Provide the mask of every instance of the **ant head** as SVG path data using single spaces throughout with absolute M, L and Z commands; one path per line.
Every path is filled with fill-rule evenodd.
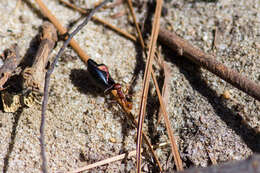
M 113 88 L 116 90 L 120 90 L 122 88 L 120 84 L 116 83 L 116 85 L 115 83 Z

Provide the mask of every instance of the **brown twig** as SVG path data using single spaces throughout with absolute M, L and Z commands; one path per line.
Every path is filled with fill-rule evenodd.
M 136 37 L 117 27 L 107 22 L 106 21 L 94 16 L 92 18 L 93 20 L 103 24 L 104 25 L 117 32 L 123 36 L 124 36 L 129 39 L 133 41 L 136 41 Z M 63 0 L 58 0 L 67 6 L 78 11 L 83 14 L 87 14 L 87 11 L 74 5 Z
M 3 64 L 0 69 L 0 90 L 2 90 L 4 89 L 3 86 L 11 76 L 13 72 L 17 69 L 17 67 L 20 63 L 22 59 L 22 58 L 19 54 L 19 49 L 17 45 L 15 44 L 13 45 L 12 45 L 10 49 L 8 49 L 5 51 L 3 59 L 5 59 Z
M 183 170 L 182 161 L 179 154 L 178 149 L 176 142 L 170 122 L 166 112 L 166 108 L 163 100 L 161 94 L 157 92 L 159 98 L 160 104 L 162 108 L 161 110 L 162 110 L 166 125 L 167 132 L 171 142 L 172 151 L 176 165 L 178 171 Z M 159 87 L 157 83 L 155 83 L 156 89 L 159 90 Z M 152 77 L 155 81 L 155 76 L 152 72 Z
M 76 173 L 84 171 L 95 168 L 96 167 L 104 165 L 117 161 L 132 157 L 136 155 L 136 150 L 135 150 L 122 154 L 99 161 L 92 164 L 87 165 L 70 171 L 67 173 Z M 167 145 L 169 143 L 161 143 L 161 144 L 154 146 L 153 147 L 153 148 L 160 147 Z
M 111 163 L 111 162 L 120 161 L 118 160 L 123 160 L 123 159 L 132 157 L 136 155 L 136 150 L 132 150 L 134 151 L 131 151 L 127 153 L 121 154 L 107 159 L 99 161 L 89 165 L 79 168 L 76 169 L 68 172 L 69 173 L 77 173 L 91 169 L 95 168 L 96 167 Z
M 169 136 L 169 138 L 171 142 L 172 156 L 173 154 L 175 164 L 178 171 L 183 170 L 182 162 L 178 149 L 177 143 L 174 136 L 174 131 L 172 130 L 170 121 L 167 114 L 166 107 L 165 105 L 167 105 L 164 98 L 162 98 L 157 82 L 155 85 L 157 93 L 160 103 L 161 108 L 159 114 L 160 112 L 157 123 L 157 126 L 160 121 L 162 115 L 163 115 L 166 126 L 167 132 Z M 164 69 L 165 77 L 164 85 L 163 87 L 164 93 L 167 89 L 167 85 L 170 75 L 170 70 L 166 63 L 163 60 L 162 65 Z M 152 77 L 155 78 L 153 73 L 152 72 Z M 158 55 L 157 55 L 158 57 L 160 56 Z M 162 114 L 160 113 L 162 112 Z
M 41 11 L 54 25 L 58 30 L 60 33 L 61 34 L 63 35 L 67 33 L 67 31 L 60 23 L 57 19 L 50 11 L 41 0 L 36 0 L 36 2 L 39 6 L 41 10 Z M 73 38 L 69 43 L 71 46 L 81 58 L 84 62 L 88 62 L 86 61 L 90 58 L 89 57 L 80 47 L 76 42 Z
M 40 40 L 40 45 L 33 63 L 32 67 L 27 67 L 23 72 L 23 79 L 24 77 L 23 87 L 24 89 L 28 89 L 42 93 L 43 93 L 44 86 L 44 82 L 46 70 L 46 66 L 48 62 L 49 55 L 53 48 L 57 39 L 57 33 L 55 27 L 49 22 L 44 22 L 42 28 L 42 34 Z
M 168 135 L 171 143 L 172 154 L 173 154 L 175 164 L 178 171 L 183 170 L 183 166 L 178 149 L 177 143 L 174 136 L 174 131 L 172 129 L 168 116 L 166 111 L 166 107 L 164 101 L 164 100 L 161 95 L 159 91 L 159 87 L 157 83 L 155 83 L 156 91 L 157 89 L 157 94 L 159 98 L 162 114 L 164 118 Z M 152 72 L 152 77 L 155 81 L 155 77 L 153 73 Z M 170 72 L 165 70 L 165 75 Z M 165 81 L 166 85 L 168 81 L 167 80 L 165 76 Z M 166 68 L 165 66 L 166 66 L 165 62 L 163 62 L 164 64 L 163 63 L 164 68 Z M 158 119 L 158 123 L 159 121 L 161 119 Z M 169 78 L 169 74 L 168 74 L 167 74 L 168 76 Z
M 132 0 L 127 0 L 130 10 L 131 14 L 133 17 L 134 22 L 137 30 L 141 45 L 144 50 L 145 46 L 144 41 L 142 36 L 141 31 L 138 25 L 134 11 L 132 3 Z
M 168 105 L 169 97 L 171 95 L 167 94 L 169 93 L 169 84 L 171 76 L 171 70 L 169 65 L 163 60 L 162 59 L 161 65 L 163 69 L 164 73 L 164 81 L 162 89 L 162 97 L 165 104 L 166 105 Z M 160 107 L 158 116 L 157 125 L 159 124 L 162 116 L 163 116 L 163 112 L 161 107 Z
M 165 103 L 162 99 L 161 94 L 159 89 L 158 84 L 155 77 L 153 69 L 151 67 L 151 72 L 153 81 L 156 87 L 156 91 L 158 95 L 158 97 L 160 104 L 161 107 L 160 112 L 162 112 L 165 118 L 166 125 L 167 131 L 169 135 L 171 143 L 172 151 L 172 153 L 175 159 L 174 158 L 175 163 L 177 166 L 178 170 L 182 170 L 182 162 L 180 158 L 177 145 L 173 135 L 173 131 L 171 127 L 170 128 L 170 124 L 166 109 Z M 145 51 L 145 46 L 144 41 L 142 36 L 141 31 L 137 22 L 134 10 L 133 9 L 132 1 L 130 0 L 127 1 L 132 15 L 134 21 L 138 34 L 139 40 L 141 44 L 143 51 Z M 160 170 L 162 171 L 161 168 Z
M 160 20 L 161 12 L 163 1 L 161 0 L 157 0 L 155 13 L 152 30 L 151 40 L 149 45 L 149 49 L 147 62 L 145 70 L 143 86 L 144 86 L 142 94 L 141 103 L 139 111 L 138 120 L 137 139 L 137 171 L 138 173 L 141 172 L 141 155 L 142 137 L 142 129 L 145 115 L 146 111 L 147 95 L 148 95 L 149 83 L 151 76 L 151 69 L 155 52 L 155 49 L 159 31 L 160 24 Z
M 231 69 L 219 62 L 211 55 L 205 53 L 201 50 L 193 46 L 188 42 L 175 34 L 163 29 L 160 29 L 159 38 L 160 41 L 164 44 L 168 46 L 173 50 L 177 52 L 180 55 L 184 55 L 182 56 L 186 57 L 195 63 L 208 70 L 218 76 L 222 79 L 231 84 L 235 87 L 241 90 L 259 101 L 260 101 L 260 85 L 250 80 L 249 78 L 239 74 L 237 71 Z

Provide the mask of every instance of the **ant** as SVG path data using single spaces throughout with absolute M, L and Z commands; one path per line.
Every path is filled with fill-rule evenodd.
M 124 106 L 131 110 L 132 108 L 132 103 L 128 101 L 125 95 L 122 91 L 122 87 L 119 83 L 115 83 L 115 82 L 110 75 L 107 66 L 103 64 L 97 64 L 94 60 L 90 59 L 87 62 L 88 67 L 88 71 L 90 75 L 92 80 L 93 80 L 94 84 L 103 90 L 105 94 L 112 90 L 114 90 L 117 92 L 117 96 L 121 101 Z
M 111 90 L 115 90 L 117 91 L 117 95 L 120 100 L 122 101 L 123 105 L 124 105 L 129 109 L 131 110 L 132 108 L 132 103 L 128 101 L 127 100 L 127 99 L 123 92 L 122 93 L 122 88 L 120 84 L 116 83 L 117 84 L 114 84 Z

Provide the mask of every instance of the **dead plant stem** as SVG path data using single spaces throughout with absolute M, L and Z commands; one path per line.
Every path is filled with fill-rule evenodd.
M 61 24 L 57 19 L 45 5 L 42 1 L 43 0 L 36 0 L 36 3 L 39 5 L 40 9 L 44 16 L 46 16 L 54 25 L 60 33 L 62 35 L 66 34 L 67 32 L 67 31 Z M 89 56 L 84 52 L 73 38 L 72 38 L 69 44 L 71 45 L 71 46 L 81 58 L 86 63 L 89 58 Z
M 160 18 L 162 5 L 163 1 L 161 0 L 157 0 L 157 1 L 154 20 L 152 30 L 151 40 L 149 45 L 149 49 L 147 62 L 145 71 L 144 78 L 143 86 L 144 86 L 142 94 L 141 103 L 139 111 L 138 120 L 137 140 L 137 172 L 140 173 L 141 171 L 141 155 L 142 137 L 142 129 L 145 115 L 146 111 L 147 96 L 149 87 L 149 83 L 151 75 L 151 68 L 153 61 L 155 50 L 157 40 L 159 31 L 160 23 Z
M 145 48 L 145 46 L 141 31 L 138 25 L 134 11 L 132 3 L 132 0 L 127 0 L 130 10 L 131 14 L 132 14 L 135 25 L 137 30 L 141 45 L 144 50 Z
M 223 64 L 219 62 L 211 55 L 205 53 L 201 50 L 197 48 L 192 45 L 187 41 L 178 36 L 173 32 L 170 32 L 166 30 L 162 29 L 160 29 L 159 38 L 160 41 L 164 44 L 168 46 L 173 50 L 177 52 L 180 55 L 185 57 L 189 59 L 195 63 L 211 72 L 227 82 L 231 84 L 235 87 L 246 93 L 259 101 L 260 101 L 260 85 L 252 81 L 247 77 L 244 76 L 240 74 L 236 71 L 229 68 Z
M 165 118 L 166 127 L 168 132 L 169 136 L 171 142 L 172 152 L 177 169 L 178 170 L 183 170 L 182 162 L 180 158 L 176 141 L 173 134 L 174 134 L 172 129 L 170 125 L 169 119 L 167 113 L 165 104 L 163 100 L 162 99 L 160 91 L 153 69 L 151 67 L 151 72 L 153 81 L 156 87 L 156 92 L 157 92 L 161 108 L 163 109 L 162 112 Z M 145 46 L 143 38 L 138 24 L 136 18 L 133 8 L 131 0 L 129 0 L 127 1 L 132 15 L 134 20 L 135 24 L 141 44 L 143 51 L 145 51 Z
M 136 37 L 121 29 L 107 22 L 106 21 L 99 18 L 95 16 L 92 17 L 93 20 L 103 24 L 105 26 L 106 26 L 122 35 L 129 39 L 133 41 L 136 41 Z M 74 9 L 83 14 L 87 14 L 87 11 L 74 5 L 74 4 L 69 3 L 63 0 L 58 0 L 67 6 Z
M 159 98 L 160 104 L 162 108 L 161 110 L 162 110 L 166 125 L 167 132 L 171 142 L 172 151 L 174 159 L 176 163 L 177 170 L 179 171 L 183 170 L 182 160 L 181 159 L 179 154 L 178 149 L 174 135 L 173 130 L 171 127 L 171 125 L 168 116 L 166 112 L 166 108 L 162 97 L 160 92 L 157 92 L 157 94 Z M 156 88 L 156 90 L 158 90 L 160 91 L 158 84 L 159 83 L 154 83 Z M 156 80 L 156 78 L 154 74 L 152 72 L 152 76 L 153 80 Z

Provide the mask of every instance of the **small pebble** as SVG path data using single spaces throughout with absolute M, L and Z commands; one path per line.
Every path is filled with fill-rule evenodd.
M 118 141 L 114 138 L 112 136 L 109 140 L 110 142 L 115 143 Z
M 203 39 L 202 37 L 203 41 L 208 41 L 208 35 L 206 34 L 204 34 Z
M 229 99 L 231 98 L 230 92 L 227 90 L 226 89 L 222 95 L 224 97 L 222 98 Z
M 167 30 L 172 31 L 173 29 L 171 25 L 169 24 L 166 26 Z

